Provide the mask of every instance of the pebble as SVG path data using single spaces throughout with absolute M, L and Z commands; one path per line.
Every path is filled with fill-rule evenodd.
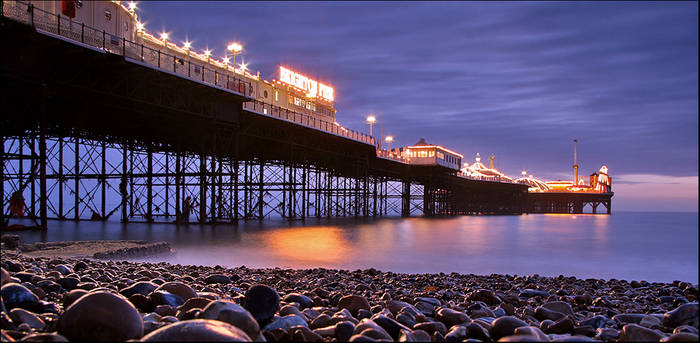
M 448 308 L 440 308 L 436 314 L 436 319 L 444 323 L 447 327 L 451 327 L 454 325 L 465 323 L 471 320 L 465 313 Z
M 176 341 L 189 341 L 193 342 L 200 341 L 217 341 L 250 342 L 251 340 L 244 331 L 227 323 L 216 320 L 199 319 L 182 321 L 159 328 L 140 339 L 140 341 L 145 342 Z
M 9 310 L 14 308 L 35 309 L 39 304 L 39 298 L 26 287 L 17 283 L 7 283 L 0 288 L 0 294 L 3 300 L 4 306 Z
M 139 281 L 128 287 L 122 289 L 119 293 L 128 298 L 135 294 L 139 294 L 147 296 L 158 288 L 158 285 L 151 282 Z
M 338 308 L 343 309 L 348 309 L 352 315 L 356 315 L 359 310 L 362 309 L 369 310 L 370 308 L 369 303 L 365 297 L 354 295 L 348 295 L 341 298 L 338 303 Z
M 280 298 L 277 291 L 265 285 L 254 285 L 247 290 L 242 304 L 244 308 L 250 312 L 256 320 L 260 326 L 264 327 L 280 308 Z
M 554 311 L 562 313 L 566 315 L 574 315 L 574 312 L 570 304 L 562 301 L 552 301 L 544 304 L 541 307 Z
M 697 302 L 693 303 L 688 303 L 681 305 L 675 309 L 671 311 L 664 314 L 663 319 L 663 325 L 667 327 L 674 327 L 682 325 L 690 325 L 696 327 L 699 325 L 698 318 L 698 303 Z
M 260 334 L 260 329 L 258 324 L 254 317 L 246 310 L 241 306 L 231 301 L 225 300 L 217 300 L 209 303 L 204 308 L 199 315 L 198 318 L 205 319 L 212 319 L 225 322 L 243 330 L 250 337 L 254 339 L 258 338 Z M 189 300 L 197 299 L 198 298 L 193 298 Z
M 286 315 L 288 316 L 278 317 L 263 328 L 265 330 L 274 330 L 278 328 L 284 329 L 285 331 L 292 327 L 297 326 L 308 326 L 307 322 L 301 317 L 297 315 Z
M 491 330 L 490 331 L 490 335 L 495 341 L 503 337 L 509 336 L 513 335 L 516 328 L 529 325 L 527 323 L 515 317 L 511 316 L 504 316 L 497 319 L 493 321 Z
M 95 292 L 84 295 L 67 308 L 58 320 L 57 327 L 57 332 L 70 340 L 87 341 L 122 341 L 141 337 L 143 333 L 143 323 L 140 315 L 134 306 L 122 296 L 107 292 Z
M 214 274 L 206 277 L 204 281 L 208 284 L 227 284 L 231 283 L 231 279 L 227 276 L 222 274 Z
M 698 335 L 686 332 L 682 332 L 680 333 L 676 333 L 668 337 L 663 338 L 661 341 L 664 342 L 698 342 L 700 338 L 699 337 Z
M 662 334 L 654 330 L 646 328 L 636 324 L 626 324 L 622 329 L 620 336 L 620 341 L 625 342 L 648 342 L 652 341 L 657 342 L 664 336 Z
M 299 304 L 302 310 L 313 306 L 313 299 L 307 296 L 297 293 L 291 293 L 286 295 L 283 299 L 284 302 L 290 303 L 295 302 Z M 341 308 L 343 307 L 338 306 Z
M 543 332 L 538 328 L 534 326 L 521 326 L 523 327 L 519 327 L 514 330 L 514 335 L 524 335 L 533 337 L 537 341 L 542 341 L 544 342 L 549 341 L 549 337 Z
M 196 291 L 189 286 L 181 282 L 166 282 L 158 287 L 156 290 L 163 290 L 178 296 L 184 301 L 197 296 Z

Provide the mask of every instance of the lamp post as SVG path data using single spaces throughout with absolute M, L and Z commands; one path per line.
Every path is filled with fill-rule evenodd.
M 376 121 L 376 117 L 372 115 L 371 115 L 366 118 L 367 123 L 370 125 L 370 137 L 373 137 L 373 125 Z
M 236 55 L 242 51 L 243 50 L 243 46 L 241 44 L 234 42 L 235 43 L 231 43 L 227 46 L 227 50 L 233 54 L 233 61 L 234 71 L 235 69 L 235 61 Z

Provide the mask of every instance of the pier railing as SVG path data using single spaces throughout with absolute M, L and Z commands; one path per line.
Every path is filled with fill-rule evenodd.
M 196 59 L 190 57 L 188 51 L 186 57 L 175 55 L 168 47 L 168 43 L 164 42 L 164 50 L 156 49 L 106 32 L 72 20 L 72 19 L 37 8 L 32 4 L 19 1 L 0 0 L 0 15 L 34 27 L 38 32 L 80 44 L 99 51 L 120 55 L 130 62 L 137 63 L 217 88 L 249 97 L 253 96 L 253 88 L 250 82 L 230 72 L 221 71 L 222 68 L 207 62 L 198 63 Z M 369 135 L 340 126 L 338 123 L 324 120 L 310 115 L 293 111 L 256 100 L 252 100 L 243 104 L 246 110 L 277 118 L 368 144 L 376 145 L 375 139 Z
M 338 123 L 324 120 L 310 115 L 293 111 L 256 100 L 245 102 L 243 106 L 246 110 L 296 123 L 308 127 L 320 130 L 340 136 L 368 144 L 375 145 L 376 143 L 374 138 L 366 134 L 340 126 Z

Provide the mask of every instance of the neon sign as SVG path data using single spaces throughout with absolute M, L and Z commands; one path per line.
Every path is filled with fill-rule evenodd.
M 306 91 L 306 97 L 313 98 L 319 97 L 329 101 L 334 101 L 334 89 L 329 86 L 292 71 L 284 67 L 280 66 L 280 81 Z

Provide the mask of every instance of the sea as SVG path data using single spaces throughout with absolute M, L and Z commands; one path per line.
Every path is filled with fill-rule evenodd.
M 383 271 L 406 273 L 457 273 L 484 275 L 494 274 L 556 276 L 561 275 L 582 278 L 641 280 L 652 282 L 669 282 L 677 280 L 698 284 L 698 213 L 615 212 L 611 215 L 576 214 L 538 214 L 498 216 L 462 216 L 443 218 L 311 219 L 303 221 L 272 220 L 241 222 L 237 225 L 188 225 L 105 222 L 71 222 L 49 221 L 49 229 L 44 232 L 20 232 L 24 242 L 87 240 L 135 240 L 168 241 L 174 253 L 135 259 L 141 261 L 197 265 L 258 268 L 326 268 L 351 270 L 373 268 Z

